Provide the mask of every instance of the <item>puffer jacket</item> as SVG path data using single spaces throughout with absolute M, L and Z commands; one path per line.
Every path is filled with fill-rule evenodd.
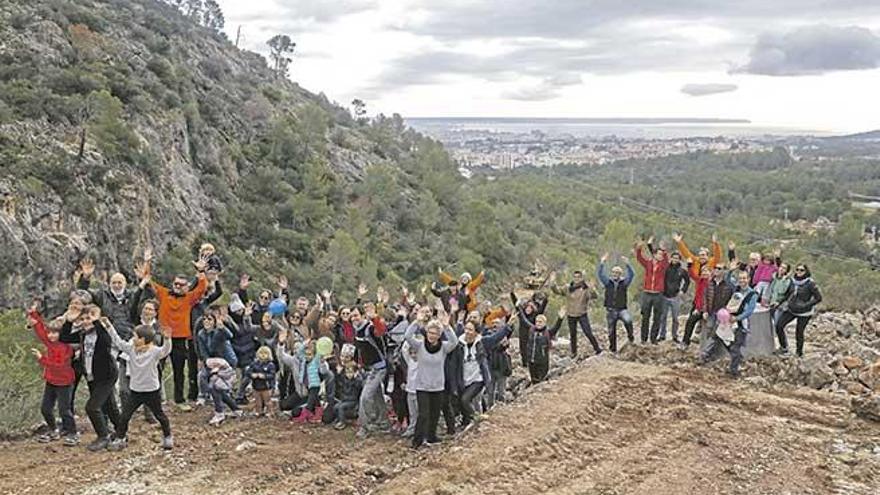
M 785 300 L 788 305 L 788 311 L 797 316 L 810 316 L 814 314 L 816 305 L 820 303 L 823 299 L 818 287 L 811 277 L 800 280 L 793 278 L 789 287 L 785 294 Z
M 27 315 L 35 321 L 34 330 L 38 338 L 46 346 L 46 351 L 39 361 L 44 370 L 43 377 L 48 384 L 56 386 L 69 386 L 73 384 L 75 380 L 75 374 L 71 362 L 74 353 L 74 349 L 70 344 L 59 341 L 54 342 L 48 341 L 47 329 L 40 314 L 36 312 L 32 312 Z

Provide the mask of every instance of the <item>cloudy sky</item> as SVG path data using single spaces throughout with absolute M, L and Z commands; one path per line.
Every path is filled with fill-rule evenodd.
M 240 25 L 245 48 L 266 54 L 265 41 L 277 33 L 289 34 L 298 45 L 290 76 L 304 87 L 346 105 L 355 97 L 366 100 L 369 113 L 400 113 L 405 116 L 608 117 L 702 117 L 745 118 L 759 124 L 842 132 L 880 129 L 880 0 L 360 0 L 218 0 L 226 15 L 226 30 L 233 40 Z

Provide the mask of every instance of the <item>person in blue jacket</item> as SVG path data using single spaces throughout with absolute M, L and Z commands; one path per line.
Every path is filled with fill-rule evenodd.
M 627 308 L 628 304 L 627 295 L 628 289 L 634 278 L 635 274 L 632 266 L 625 257 L 621 258 L 626 268 L 626 273 L 624 277 L 624 269 L 619 266 L 612 267 L 610 277 L 606 272 L 606 266 L 609 256 L 606 252 L 601 258 L 597 270 L 597 277 L 605 289 L 604 304 L 606 311 L 606 318 L 609 335 L 609 345 L 612 353 L 617 353 L 617 336 L 616 329 L 618 321 L 622 321 L 627 333 L 628 341 L 631 345 L 634 341 L 633 319 Z

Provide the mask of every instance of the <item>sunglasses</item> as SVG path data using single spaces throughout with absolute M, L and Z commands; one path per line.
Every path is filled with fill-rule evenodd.
M 804 272 L 807 271 L 803 268 L 796 268 L 795 271 L 798 272 Z

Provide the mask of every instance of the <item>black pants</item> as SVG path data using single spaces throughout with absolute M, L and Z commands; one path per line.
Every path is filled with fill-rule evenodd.
M 195 401 L 198 396 L 198 360 L 195 348 L 195 343 L 192 339 L 182 338 L 173 338 L 171 355 L 174 389 L 174 401 L 179 404 L 185 402 L 184 387 L 184 367 L 187 366 L 189 388 L 187 397 L 191 401 Z
M 475 397 L 484 389 L 484 382 L 480 381 L 466 386 L 461 396 L 462 424 L 465 426 L 471 423 L 475 414 L 475 410 L 473 406 Z
M 320 391 L 320 387 L 309 387 L 308 390 L 308 394 L 307 401 L 305 407 L 310 413 L 314 413 L 316 409 L 320 404 L 319 395 Z
M 57 408 L 62 421 L 62 434 L 76 434 L 76 429 L 75 420 L 72 411 L 71 406 L 73 386 L 58 386 L 47 383 L 46 382 L 42 399 L 41 412 L 44 419 L 52 431 L 56 428 L 54 412 L 57 402 Z
M 128 427 L 132 416 L 142 404 L 150 411 L 160 424 L 164 438 L 171 435 L 170 423 L 162 408 L 162 401 L 160 391 L 158 390 L 151 392 L 138 392 L 129 390 L 129 392 L 126 396 L 126 400 L 123 404 L 123 409 L 119 424 L 117 427 L 117 438 L 125 438 L 127 435 Z
M 742 327 L 738 326 L 734 331 L 734 341 L 728 345 L 717 336 L 717 334 L 713 334 L 710 341 L 701 356 L 701 362 L 706 363 L 714 359 L 718 356 L 718 348 L 723 347 L 728 350 L 731 359 L 729 369 L 729 373 L 734 376 L 739 376 L 739 368 L 743 360 L 742 350 L 745 345 L 747 336 L 746 332 Z
M 75 377 L 73 385 L 72 383 L 71 399 L 69 403 L 71 415 L 75 416 L 76 414 L 75 410 L 76 394 L 81 380 L 84 375 L 83 364 L 81 359 L 77 359 L 72 362 Z
M 776 324 L 776 332 L 780 347 L 784 350 L 788 351 L 788 343 L 785 328 L 792 321 L 796 320 L 796 350 L 797 356 L 803 356 L 803 350 L 805 338 L 805 330 L 812 316 L 797 316 L 788 311 L 783 311 Z
M 461 410 L 461 405 L 459 395 L 450 391 L 446 391 L 441 398 L 441 408 L 447 429 L 447 434 L 453 435 L 455 431 L 456 418 Z
M 549 361 L 539 361 L 537 362 L 529 363 L 528 366 L 532 385 L 538 383 L 544 380 L 548 374 L 549 368 Z
M 437 442 L 436 430 L 439 420 L 440 411 L 444 401 L 444 392 L 440 391 L 435 392 L 421 391 L 417 391 L 418 415 L 416 423 L 416 428 L 412 445 L 415 447 L 421 446 L 425 441 Z
M 644 292 L 642 295 L 641 320 L 641 342 L 646 343 L 650 337 L 650 343 L 656 343 L 658 338 L 661 320 L 663 316 L 664 300 L 662 294 Z M 650 326 L 650 336 L 649 334 L 649 324 Z
M 528 326 L 520 325 L 518 337 L 519 339 L 519 347 L 522 363 L 524 367 L 528 365 L 528 358 L 527 354 L 528 348 L 528 341 L 530 329 Z
M 85 407 L 87 414 L 95 432 L 99 438 L 108 436 L 110 432 L 107 423 L 108 418 L 115 428 L 118 428 L 120 424 L 120 417 L 118 407 L 115 398 L 115 390 L 116 376 L 111 379 L 98 382 L 88 382 L 88 386 L 90 395 Z
M 696 327 L 702 320 L 702 312 L 694 310 L 689 315 L 685 327 L 683 342 L 686 345 L 690 345 L 694 330 Z
M 577 341 L 578 337 L 577 330 L 578 323 L 591 344 L 596 354 L 601 353 L 601 348 L 592 331 L 588 315 L 586 313 L 582 315 L 574 317 L 569 315 L 567 319 L 569 331 L 570 345 L 571 352 L 573 356 L 577 356 Z

